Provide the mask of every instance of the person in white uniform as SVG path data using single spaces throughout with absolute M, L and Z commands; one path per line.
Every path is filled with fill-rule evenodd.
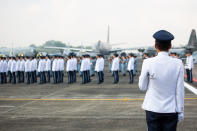
M 31 62 L 30 67 L 30 82 L 33 83 L 34 83 L 34 65 L 33 56 L 31 56 L 30 59 L 30 64 Z
M 186 68 L 187 77 L 187 81 L 190 83 L 194 82 L 193 81 L 192 72 L 193 66 L 194 68 L 194 63 L 192 55 L 192 52 L 191 51 L 187 51 L 186 56 L 187 56 L 186 61 L 185 70 Z
M 30 79 L 31 75 L 30 77 L 31 73 L 30 75 L 31 71 L 31 67 L 30 69 L 31 63 L 28 55 L 27 57 L 26 55 L 25 60 L 25 66 L 24 64 L 25 68 L 25 74 L 26 80 L 26 84 L 30 84 Z
M 97 72 L 98 84 L 101 84 L 102 82 L 102 77 L 101 70 L 102 72 L 101 67 L 101 60 L 100 55 L 99 53 L 96 57 L 95 71 Z
M 40 84 L 44 84 L 45 82 L 45 81 L 44 78 L 45 80 L 44 75 L 45 75 L 44 72 L 46 70 L 45 61 L 43 56 L 41 56 L 39 62 L 38 67 L 38 71 L 40 75 Z
M 87 65 L 86 66 L 87 72 L 86 70 L 87 78 L 87 83 L 91 82 L 90 73 L 91 63 L 90 59 L 90 55 L 88 53 L 86 56 Z
M 16 58 L 16 74 L 17 82 L 20 83 L 20 59 L 18 55 Z
M 14 57 L 12 57 L 11 70 L 12 78 L 11 82 L 12 80 L 12 84 L 16 84 L 16 58 Z
M 58 74 L 58 70 L 57 66 L 58 68 L 57 57 L 55 54 L 53 57 L 52 70 L 53 76 L 53 80 L 54 82 L 52 83 L 57 84 L 58 80 L 57 82 Z
M 64 73 L 64 66 L 65 68 L 64 57 L 62 55 L 60 58 L 60 83 L 63 83 Z
M 82 58 L 80 70 L 82 73 L 82 84 L 86 84 L 87 82 L 87 75 L 86 77 L 87 73 L 86 75 L 87 67 L 87 62 L 85 56 L 86 55 L 82 55 Z
M 175 52 L 170 52 L 170 56 L 174 58 L 176 58 L 177 53 Z
M 46 61 L 45 56 L 42 56 L 43 66 L 43 83 L 46 83 Z
M 4 80 L 3 71 L 3 57 L 0 57 L 0 83 L 3 84 L 4 84 Z
M 131 53 L 127 56 L 129 57 L 129 61 L 128 64 L 127 69 L 129 73 L 130 79 L 129 83 L 132 84 L 133 84 L 134 78 L 134 72 L 133 74 L 134 68 L 134 61 L 135 63 L 134 55 L 135 54 Z
M 149 58 L 149 54 L 145 52 L 143 55 L 143 60 L 148 59 Z
M 73 62 L 71 54 L 70 54 L 67 59 L 66 68 L 66 69 L 68 76 L 68 84 L 72 84 L 73 82 L 73 70 L 74 70 L 73 66 Z
M 153 35 L 155 39 L 155 47 L 158 54 L 155 58 L 144 59 L 142 67 L 141 74 L 139 78 L 139 83 L 138 83 L 140 90 L 147 90 L 144 101 L 142 107 L 146 112 L 146 120 L 148 128 L 148 131 L 176 131 L 177 126 L 177 122 L 182 120 L 184 115 L 184 70 L 182 61 L 176 58 L 170 57 L 168 53 L 171 46 L 171 40 L 175 39 L 172 34 L 164 30 L 160 30 Z
M 20 73 L 20 78 L 21 76 L 20 81 L 22 83 L 24 83 L 24 79 L 25 65 L 25 61 L 22 55 L 20 58 L 20 69 L 19 67 Z
M 114 84 L 117 84 L 119 81 L 119 74 L 118 73 L 119 69 L 119 65 L 120 61 L 118 55 L 119 54 L 114 54 L 113 57 L 112 65 L 112 69 L 111 69 L 113 73 L 114 79 Z
M 50 56 L 46 56 L 46 71 L 45 69 L 46 72 L 47 82 L 50 83 L 50 77 L 51 65 L 51 61 L 49 57 Z
M 7 74 L 6 76 L 7 70 L 7 64 L 8 66 L 7 62 L 6 57 L 3 57 L 3 75 L 4 77 L 3 82 L 6 83 L 7 83 Z
M 61 62 L 59 54 L 57 57 L 57 63 L 56 67 L 57 71 L 57 81 L 59 84 L 61 80 L 60 67 L 61 63 L 60 65 Z
M 9 81 L 8 79 L 9 83 L 11 83 L 12 78 L 11 69 L 11 65 L 12 61 L 11 57 L 9 57 L 8 62 L 8 68 L 7 66 Z
M 100 67 L 99 67 L 101 71 L 101 81 L 103 84 L 104 80 L 104 56 L 102 55 L 98 56 L 100 57 Z
M 37 83 L 37 70 L 38 66 L 37 68 L 38 64 L 37 59 L 36 57 L 33 57 L 33 62 L 34 66 L 33 67 L 33 71 L 34 83 Z
M 4 56 L 0 57 L 0 83 L 3 84 L 7 83 L 7 79 L 6 75 L 7 71 L 7 64 L 6 57 L 2 57 Z
M 76 82 L 77 81 L 76 77 L 77 78 L 76 76 L 77 70 L 77 59 L 76 54 L 73 54 L 72 58 L 73 60 L 73 82 Z

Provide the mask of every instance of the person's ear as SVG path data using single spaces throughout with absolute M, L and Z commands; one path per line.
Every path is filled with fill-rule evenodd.
M 158 46 L 156 42 L 155 45 L 155 49 L 158 50 Z
M 168 51 L 172 48 L 172 44 L 170 44 L 170 46 L 168 50 Z
M 170 48 L 168 49 L 171 49 L 172 48 L 172 44 L 170 44 Z
M 160 52 L 160 49 L 159 51 L 158 46 L 156 42 L 155 44 L 155 48 L 157 52 Z

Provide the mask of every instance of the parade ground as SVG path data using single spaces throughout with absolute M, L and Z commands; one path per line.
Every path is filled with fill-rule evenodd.
M 123 77 L 120 72 L 120 80 L 119 84 L 113 85 L 113 78 L 107 70 L 105 73 L 105 80 L 103 84 L 98 85 L 96 76 L 92 77 L 92 82 L 83 86 L 81 83 L 81 79 L 78 75 L 77 83 L 68 86 L 66 75 L 64 78 L 64 83 L 60 84 L 31 84 L 32 85 L 21 84 L 11 85 L 13 84 L 0 85 L 0 131 L 146 131 L 145 112 L 141 108 L 145 92 L 138 90 L 138 83 L 139 71 L 135 79 L 134 85 L 128 84 L 129 76 Z M 197 131 L 197 95 L 185 88 L 185 117 L 184 121 L 178 124 L 178 131 Z

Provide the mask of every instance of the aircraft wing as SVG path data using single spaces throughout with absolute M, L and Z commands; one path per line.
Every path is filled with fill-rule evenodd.
M 135 48 L 116 48 L 111 50 L 111 52 L 115 52 L 129 50 L 133 50 L 144 49 L 144 47 L 137 47 Z
M 87 52 L 91 52 L 94 50 L 82 48 L 77 48 L 71 47 L 73 48 L 69 47 L 43 47 L 46 49 L 51 49 L 64 50 L 77 51 L 81 52 L 79 51 Z
M 122 43 L 111 43 L 112 46 L 124 45 L 128 43 L 125 42 L 120 42 Z

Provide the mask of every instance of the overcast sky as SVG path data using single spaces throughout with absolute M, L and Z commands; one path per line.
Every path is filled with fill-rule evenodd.
M 169 31 L 175 35 L 175 39 L 172 43 L 177 46 L 181 44 L 183 45 L 188 43 L 190 33 L 192 29 L 197 29 L 197 0 L 0 0 L 0 46 L 7 46 L 11 47 L 11 43 L 13 43 L 14 47 L 25 46 L 31 44 L 41 45 L 48 40 L 58 40 L 75 45 L 79 45 L 83 42 L 83 45 L 90 45 L 97 42 L 99 40 L 106 41 L 107 35 L 107 26 L 110 25 L 111 31 L 110 39 L 111 43 L 127 42 L 127 47 L 148 46 L 153 45 L 154 41 L 152 34 L 158 30 L 165 29 Z

